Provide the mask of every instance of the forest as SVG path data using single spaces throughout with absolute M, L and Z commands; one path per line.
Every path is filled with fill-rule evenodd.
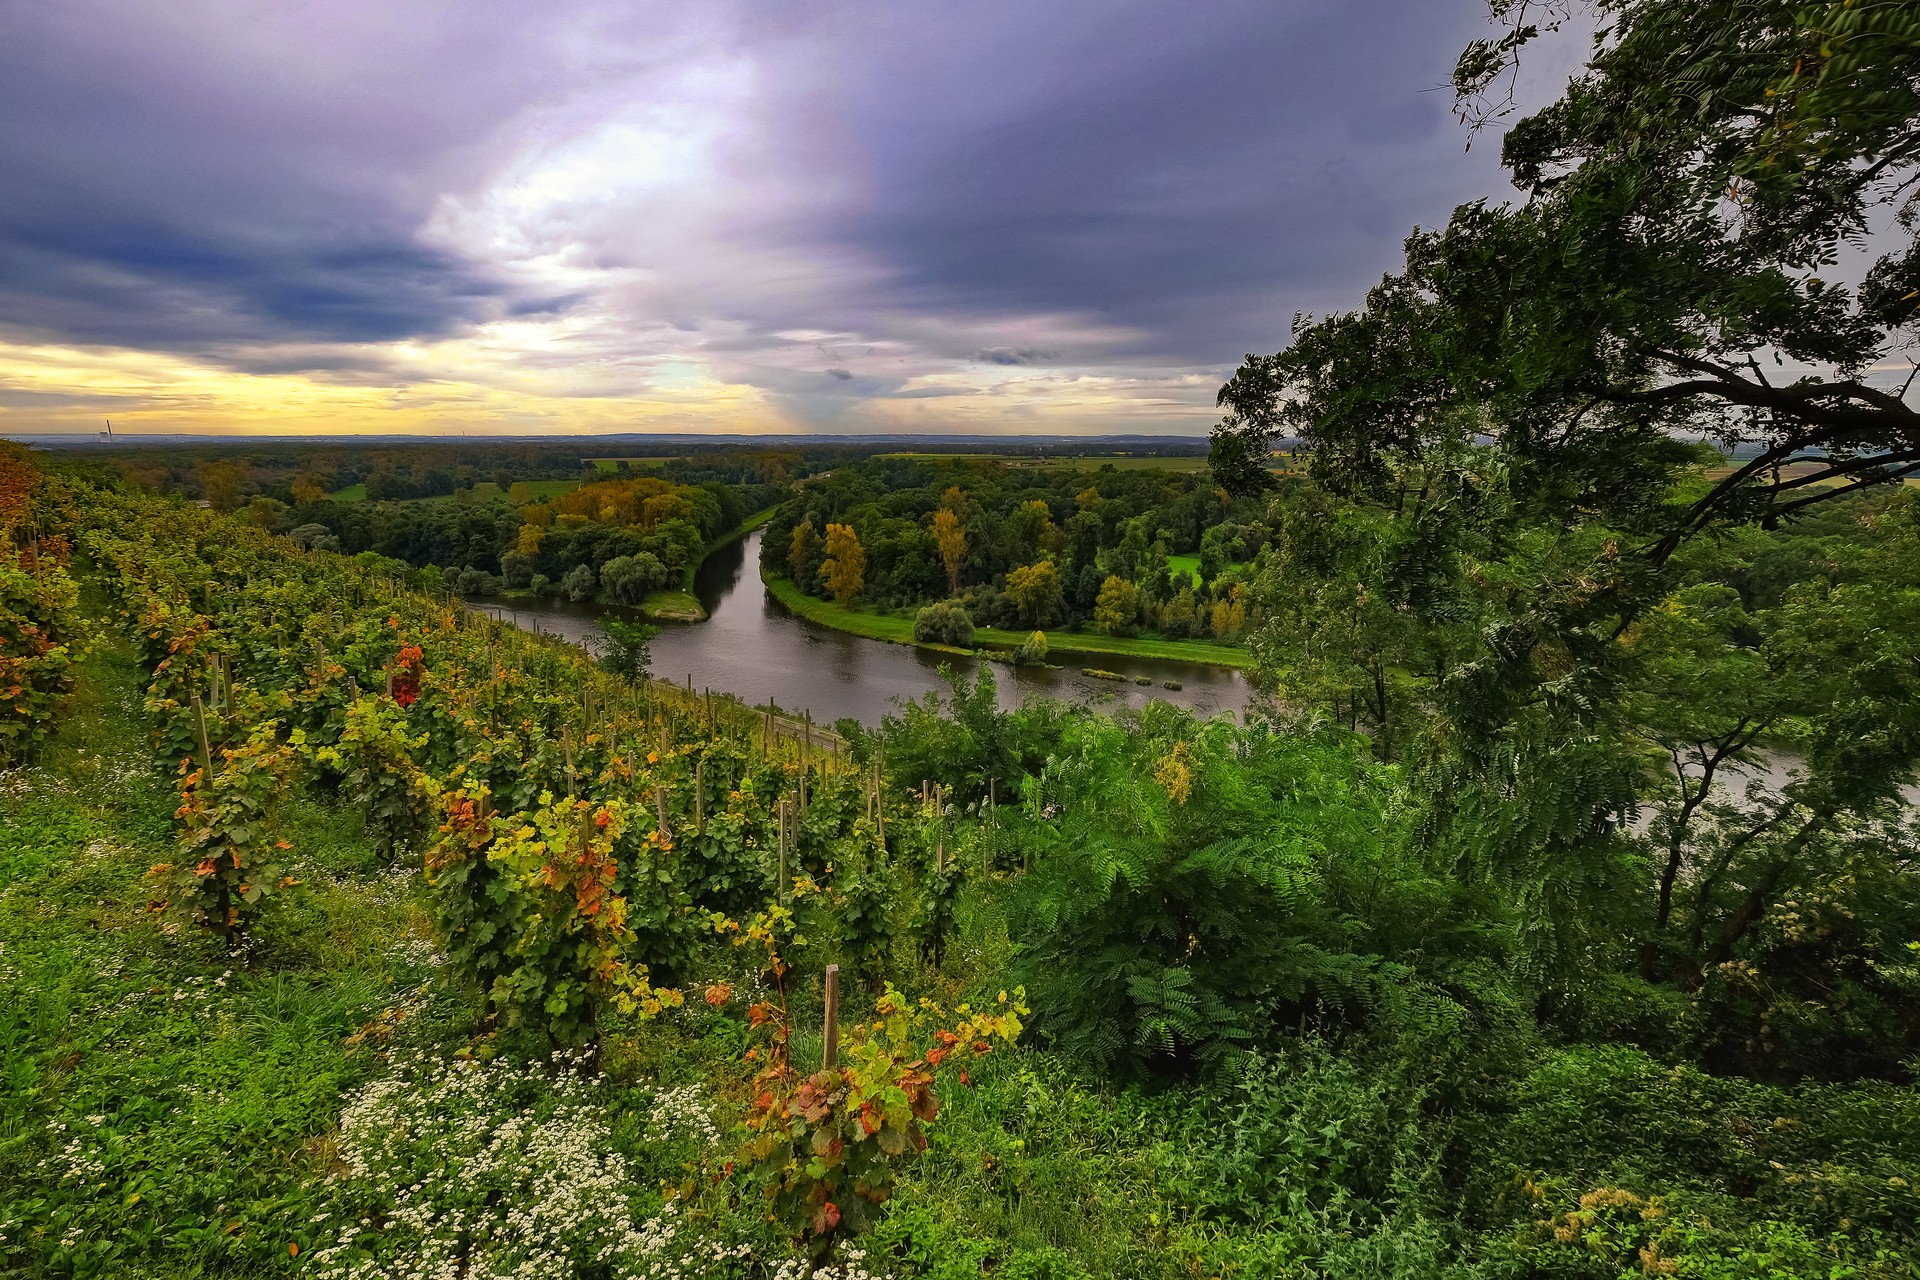
M 1506 88 L 1543 33 L 1528 5 L 1495 5 L 1507 32 L 1466 49 L 1453 86 L 1469 127 L 1500 127 L 1515 200 L 1463 205 L 1350 311 L 1300 319 L 1281 351 L 1248 357 L 1223 388 L 1205 469 L 812 446 L 696 452 L 654 468 L 499 478 L 496 493 L 386 502 L 264 492 L 211 495 L 101 460 L 0 446 L 0 980 L 0 1275 L 57 1276 L 1020 1278 L 1324 1277 L 1328 1280 L 1917 1280 L 1920 1259 L 1920 414 L 1908 405 L 1920 319 L 1920 18 L 1900 5 L 1605 1 L 1591 60 L 1557 101 L 1514 119 Z M 682 583 L 709 546 L 759 516 L 770 610 L 784 589 L 958 650 L 939 687 L 863 724 L 654 677 L 633 631 L 614 625 L 597 653 L 461 605 L 483 576 L 589 596 Z M 1035 697 L 1005 706 L 998 666 L 965 652 L 975 627 L 1233 642 L 1255 692 L 1242 714 Z
M 976 626 L 1028 630 L 1067 627 L 1130 637 L 1143 628 L 1164 637 L 1237 640 L 1257 618 L 1248 612 L 1251 563 L 1267 543 L 1260 504 L 1217 488 L 1206 473 L 1159 469 L 1026 468 L 990 461 L 880 457 L 841 467 L 802 486 L 774 517 L 763 545 L 764 565 L 810 595 L 915 615 L 919 637 L 965 644 Z

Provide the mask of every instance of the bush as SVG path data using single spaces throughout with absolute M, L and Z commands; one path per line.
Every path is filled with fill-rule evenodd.
M 665 584 L 667 573 L 665 567 L 657 557 L 646 551 L 635 555 L 618 557 L 604 563 L 600 573 L 600 583 L 609 599 L 619 604 L 640 605 L 649 593 Z
M 560 583 L 560 590 L 570 600 L 577 603 L 591 598 L 595 592 L 597 584 L 596 575 L 591 567 L 583 564 L 575 566 L 567 571 Z
M 74 683 L 72 666 L 78 633 L 77 592 L 73 581 L 59 566 L 43 559 L 33 574 L 13 564 L 0 563 L 0 765 L 25 761 L 53 734 L 57 718 Z
M 305 550 L 338 552 L 342 549 L 339 539 L 328 526 L 317 523 L 307 523 L 294 528 L 286 535 Z
M 658 633 L 658 628 L 650 625 L 625 623 L 614 617 L 603 617 L 599 623 L 606 642 L 600 664 L 604 669 L 631 678 L 645 677 L 651 664 L 650 642 Z
M 1036 630 L 1031 633 L 1025 642 L 1014 652 L 1013 659 L 1017 665 L 1042 665 L 1046 663 L 1049 651 L 1049 646 L 1044 632 Z
M 534 594 L 544 596 L 556 594 L 556 589 L 554 583 L 547 575 L 536 573 L 529 579 L 528 587 Z
M 462 596 L 474 596 L 497 595 L 503 587 L 503 581 L 499 577 L 478 568 L 469 567 L 460 570 L 452 579 L 452 586 L 456 593 Z
M 509 586 L 521 589 L 528 588 L 535 575 L 535 562 L 533 558 L 518 551 L 507 551 L 500 558 L 503 576 Z
M 944 644 L 956 647 L 971 647 L 974 636 L 974 625 L 965 608 L 955 602 L 947 601 L 929 605 L 921 609 L 916 616 L 914 627 L 914 638 L 919 642 Z

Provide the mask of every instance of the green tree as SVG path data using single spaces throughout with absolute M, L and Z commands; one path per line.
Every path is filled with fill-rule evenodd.
M 821 540 L 810 513 L 792 529 L 786 563 L 790 578 L 804 591 L 812 591 L 821 553 Z
M 1484 433 L 1514 462 L 1514 497 L 1537 519 L 1598 516 L 1628 532 L 1634 549 L 1658 564 L 1692 534 L 1721 522 L 1777 517 L 1920 468 L 1920 414 L 1865 374 L 1915 333 L 1920 264 L 1910 217 L 1856 290 L 1830 280 L 1840 247 L 1859 238 L 1879 205 L 1908 199 L 1920 174 L 1920 26 L 1904 6 L 1721 0 L 1679 7 L 1648 0 L 1601 0 L 1603 38 L 1588 68 L 1557 102 L 1519 122 L 1506 137 L 1503 159 L 1527 197 L 1519 206 L 1463 205 L 1444 229 L 1410 237 L 1405 267 L 1370 292 L 1364 310 L 1300 324 L 1287 351 L 1248 360 L 1219 394 L 1228 416 L 1215 434 L 1216 455 L 1251 456 L 1287 434 L 1305 441 L 1320 480 L 1343 491 L 1383 493 L 1421 484 L 1423 461 Z M 1462 58 L 1456 82 L 1469 105 L 1537 32 L 1524 24 L 1505 41 L 1476 43 Z M 1689 459 L 1676 434 L 1706 435 L 1739 459 L 1710 485 L 1672 501 L 1668 488 Z

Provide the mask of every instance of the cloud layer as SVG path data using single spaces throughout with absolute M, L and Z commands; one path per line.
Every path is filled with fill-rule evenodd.
M 416 0 L 67 0 L 0 11 L 0 356 L 0 430 L 93 429 L 99 416 L 164 430 L 1199 431 L 1218 383 L 1246 351 L 1277 348 L 1293 313 L 1353 305 L 1411 228 L 1500 185 L 1490 155 L 1468 154 L 1438 85 L 1483 20 L 1479 6 L 1402 0 L 1241 0 L 924 6 L 736 0 L 430 4 Z

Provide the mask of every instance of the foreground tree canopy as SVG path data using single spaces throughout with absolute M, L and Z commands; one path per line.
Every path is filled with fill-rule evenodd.
M 1213 440 L 1215 478 L 1243 494 L 1273 488 L 1267 455 L 1288 437 L 1310 458 L 1313 484 L 1281 482 L 1253 649 L 1288 706 L 1366 731 L 1377 755 L 1415 770 L 1419 838 L 1467 874 L 1530 900 L 1522 966 L 1539 974 L 1571 972 L 1603 950 L 1637 951 L 1642 974 L 1693 990 L 1767 971 L 1754 939 L 1798 894 L 1905 901 L 1913 854 L 1902 797 L 1920 754 L 1920 556 L 1914 495 L 1889 486 L 1920 469 L 1920 419 L 1887 367 L 1920 336 L 1920 255 L 1914 240 L 1920 174 L 1920 12 L 1905 4 L 1720 3 L 1682 6 L 1611 0 L 1590 7 L 1599 27 L 1593 60 L 1558 101 L 1512 125 L 1503 155 L 1524 199 L 1462 206 L 1443 230 L 1412 235 L 1404 268 L 1382 281 L 1359 311 L 1299 322 L 1285 351 L 1249 359 L 1219 394 L 1227 413 Z M 1498 4 L 1509 34 L 1468 48 L 1456 74 L 1463 114 L 1484 124 L 1503 117 L 1513 64 L 1540 34 L 1527 4 Z M 1810 1053 L 1816 1071 L 1912 1036 L 1912 1002 L 1894 1022 Z M 1804 951 L 1776 990 L 1891 962 Z M 1858 286 L 1837 283 L 1838 269 L 1868 258 Z
M 1421 482 L 1415 469 L 1479 439 L 1496 440 L 1524 511 L 1617 522 L 1657 561 L 1698 530 L 1729 519 L 1767 519 L 1920 469 L 1920 415 L 1870 374 L 1914 338 L 1920 298 L 1913 197 L 1920 174 L 1920 16 L 1907 4 L 1730 1 L 1678 6 L 1638 0 L 1603 0 L 1594 59 L 1560 99 L 1507 132 L 1503 160 L 1526 199 L 1515 205 L 1466 204 L 1443 230 L 1412 235 L 1404 269 L 1383 279 L 1360 311 L 1299 323 L 1286 351 L 1250 357 L 1219 395 L 1228 417 L 1215 436 L 1215 474 L 1242 490 L 1263 483 L 1269 446 L 1290 435 L 1306 443 L 1321 480 L 1346 493 L 1375 493 Z M 1467 49 L 1455 75 L 1464 112 L 1490 122 L 1507 104 L 1489 100 L 1537 31 L 1523 2 L 1499 0 L 1511 34 Z M 1742 464 L 1701 493 L 1673 496 L 1665 483 L 1689 454 L 1681 439 L 1709 439 Z M 1879 251 L 1858 288 L 1830 279 L 1844 251 Z M 1784 470 L 1796 458 L 1819 465 Z

